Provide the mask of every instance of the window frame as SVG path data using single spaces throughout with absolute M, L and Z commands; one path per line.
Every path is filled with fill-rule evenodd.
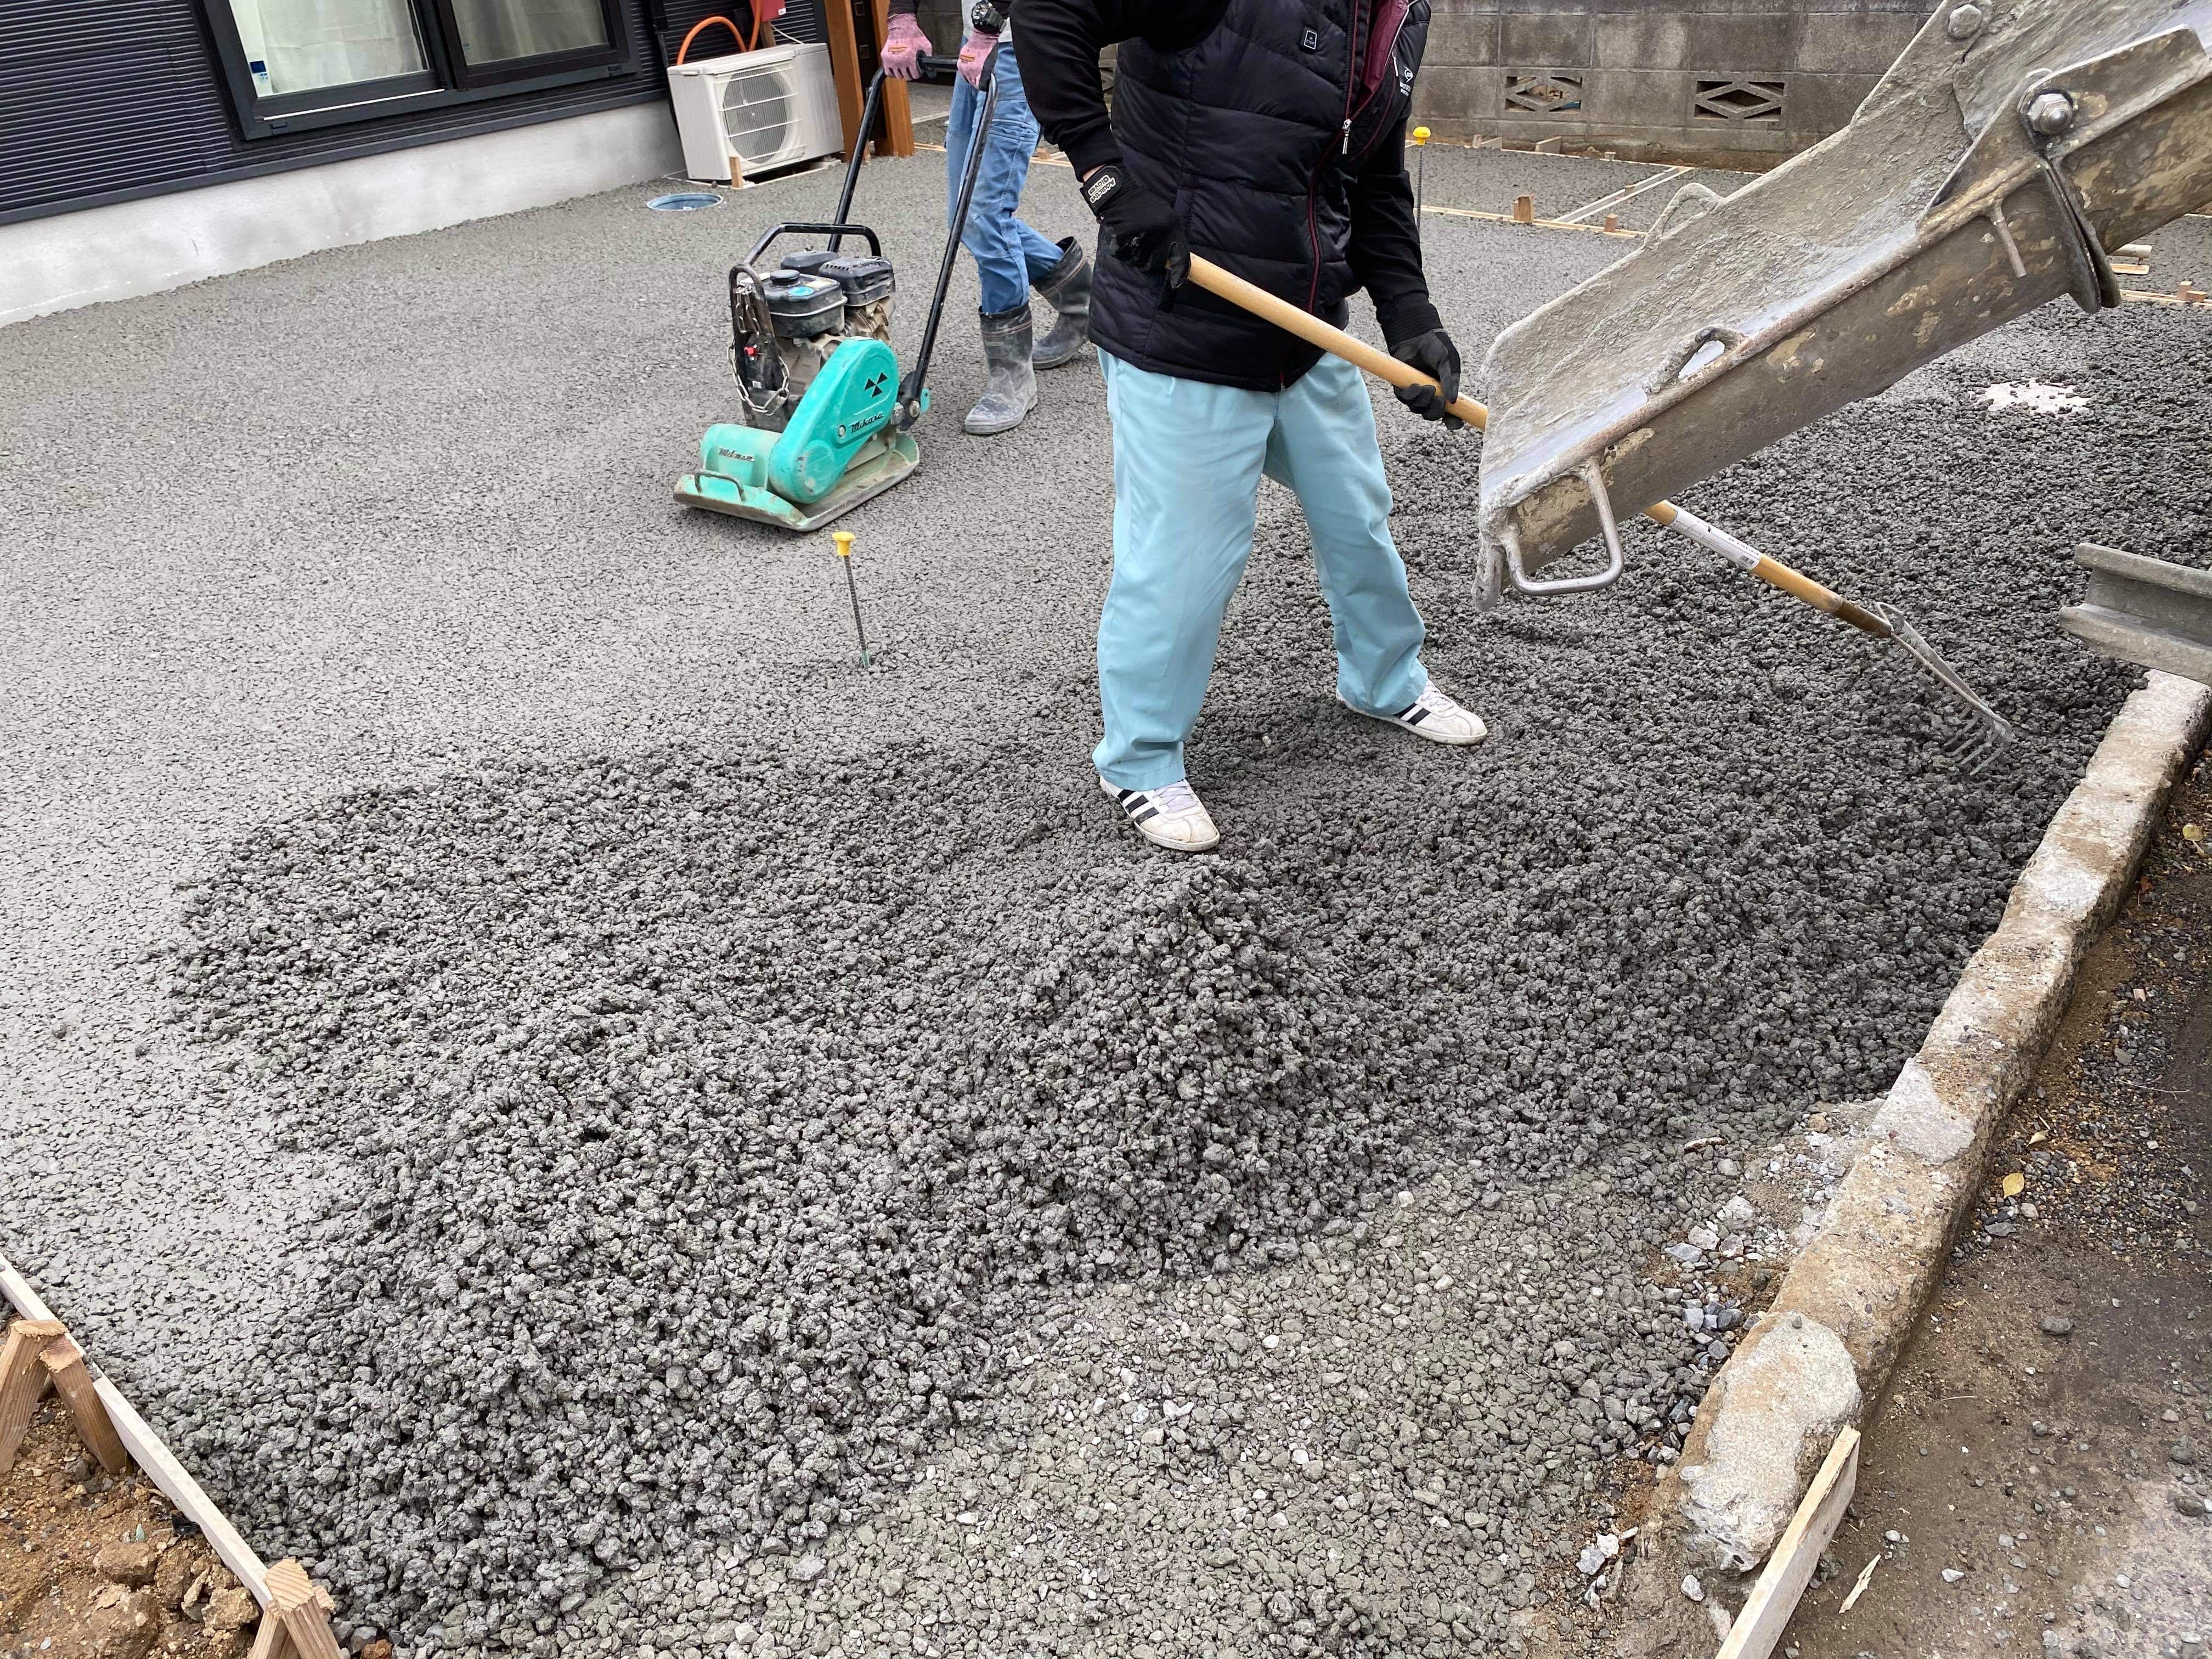
M 427 67 L 413 75 L 263 96 L 251 74 L 230 0 L 200 0 L 199 9 L 215 48 L 234 116 L 248 139 L 368 121 L 418 110 L 460 105 L 626 75 L 638 68 L 637 50 L 622 0 L 597 0 L 609 40 L 606 46 L 472 67 L 461 52 L 459 21 L 450 0 L 405 0 L 422 46 Z

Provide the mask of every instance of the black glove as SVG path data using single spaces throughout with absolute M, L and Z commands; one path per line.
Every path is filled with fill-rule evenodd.
M 1108 235 L 1109 250 L 1115 256 L 1152 275 L 1164 276 L 1170 286 L 1180 287 L 1188 277 L 1190 251 L 1182 229 L 1168 204 L 1129 178 L 1118 165 L 1108 164 L 1095 169 L 1081 185 L 1082 194 Z
M 1459 395 L 1461 365 L 1458 351 L 1447 333 L 1439 326 L 1410 337 L 1389 342 L 1391 355 L 1405 363 L 1434 377 L 1438 385 L 1395 388 L 1397 399 L 1426 420 L 1442 421 L 1450 431 L 1462 429 L 1467 422 L 1448 411 Z

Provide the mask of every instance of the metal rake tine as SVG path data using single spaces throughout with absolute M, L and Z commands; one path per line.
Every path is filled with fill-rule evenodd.
M 1957 735 L 1938 743 L 1938 750 L 1971 778 L 1983 775 L 2009 745 L 2009 727 L 2005 735 L 1995 732 L 1977 720 Z
M 1893 607 L 1878 602 L 1868 606 L 1890 627 L 1892 638 L 1922 669 L 1966 705 L 1985 732 L 1982 740 L 1991 745 L 1990 757 L 2017 741 L 2017 730 L 1971 687 L 1921 634 Z
M 1662 502 L 1646 509 L 1646 516 L 1723 557 L 1726 562 L 1818 611 L 1844 622 L 1873 638 L 1894 641 L 1927 673 L 1969 707 L 2002 746 L 2013 739 L 2012 728 L 1893 607 L 1876 602 L 1859 605 L 1674 503 Z M 1850 683 L 1856 686 L 1873 665 L 1871 658 Z

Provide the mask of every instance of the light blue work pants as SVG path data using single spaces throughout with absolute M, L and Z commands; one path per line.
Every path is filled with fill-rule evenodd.
M 1255 529 L 1258 485 L 1263 471 L 1296 493 L 1310 530 L 1321 586 L 1333 620 L 1340 696 L 1363 712 L 1395 714 L 1415 702 L 1428 683 L 1419 653 L 1425 635 L 1387 524 L 1391 504 L 1367 392 L 1357 368 L 1327 356 L 1288 390 L 1255 392 L 1140 370 L 1100 350 L 1114 439 L 1114 569 L 1097 641 L 1105 735 L 1093 753 L 1099 775 L 1117 788 L 1152 789 L 1185 777 L 1183 745 L 1200 714 L 1226 606 L 1247 563 Z
M 1004 313 L 1025 303 L 1031 284 L 1050 273 L 1060 261 L 1063 251 L 1016 216 L 1040 130 L 1026 99 L 1011 40 L 1000 46 L 994 69 L 998 95 L 962 241 L 978 265 L 981 312 L 987 314 Z M 963 79 L 956 76 L 946 137 L 947 222 L 951 223 L 969 149 L 981 113 L 983 95 Z

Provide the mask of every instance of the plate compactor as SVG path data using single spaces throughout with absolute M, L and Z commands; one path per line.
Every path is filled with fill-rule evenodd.
M 902 377 L 889 339 L 895 272 L 874 229 L 848 218 L 866 141 L 854 143 L 833 222 L 776 223 L 728 273 L 728 300 L 740 416 L 709 427 L 701 441 L 699 471 L 681 477 L 673 493 L 688 506 L 803 532 L 814 530 L 902 481 L 919 464 L 920 450 L 909 430 L 930 404 L 925 380 L 996 100 L 995 52 L 982 76 L 983 102 L 964 167 L 919 351 Z M 775 267 L 763 269 L 763 256 L 780 238 L 827 235 L 827 246 L 786 252 Z M 870 83 L 860 133 L 873 131 L 884 80 L 880 69 Z M 956 58 L 926 56 L 920 60 L 923 78 L 944 81 L 957 72 Z M 866 254 L 841 251 L 848 236 L 864 240 Z

